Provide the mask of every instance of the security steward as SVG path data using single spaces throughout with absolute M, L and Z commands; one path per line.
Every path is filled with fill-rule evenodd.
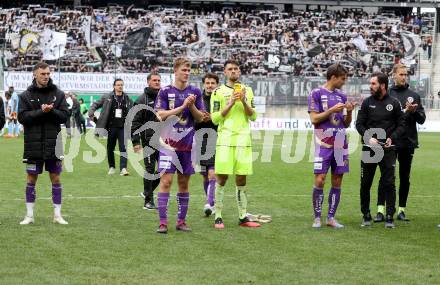
M 394 84 L 389 91 L 389 96 L 396 98 L 404 109 L 406 116 L 406 123 L 405 134 L 396 141 L 396 145 L 397 159 L 399 163 L 399 176 L 400 180 L 399 191 L 399 206 L 397 220 L 405 221 L 409 221 L 405 214 L 405 210 L 410 186 L 410 175 L 412 162 L 415 150 L 418 146 L 418 135 L 416 123 L 421 124 L 425 123 L 426 117 L 425 112 L 421 102 L 419 94 L 409 89 L 408 81 L 408 74 L 407 67 L 402 64 L 396 64 L 393 69 L 393 74 Z M 385 218 L 384 215 L 385 194 L 382 188 L 378 188 L 378 211 L 374 222 L 383 222 Z
M 371 96 L 364 100 L 358 113 L 356 124 L 356 128 L 363 140 L 364 144 L 362 149 L 361 168 L 361 184 L 360 189 L 361 211 L 363 215 L 362 226 L 370 226 L 372 221 L 370 210 L 370 191 L 377 165 L 379 165 L 381 175 L 379 183 L 385 194 L 386 207 L 385 228 L 395 228 L 393 218 L 395 211 L 396 190 L 395 189 L 395 165 L 396 159 L 395 142 L 405 133 L 405 117 L 400 104 L 395 98 L 389 96 L 387 92 L 388 88 L 388 76 L 382 73 L 373 73 L 370 79 L 370 86 Z

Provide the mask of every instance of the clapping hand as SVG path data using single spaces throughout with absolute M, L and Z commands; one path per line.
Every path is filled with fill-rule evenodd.
M 417 110 L 418 104 L 412 104 L 408 102 L 406 102 L 405 107 L 406 110 L 411 113 L 415 112 L 416 108 Z
M 53 108 L 53 103 L 51 104 L 43 104 L 42 103 L 41 108 L 44 113 L 46 113 L 50 112 Z

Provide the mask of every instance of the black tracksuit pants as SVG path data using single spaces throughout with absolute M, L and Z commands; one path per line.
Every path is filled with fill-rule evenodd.
M 414 148 L 397 148 L 397 159 L 399 163 L 399 178 L 400 182 L 399 189 L 399 207 L 406 207 L 407 200 L 409 192 L 410 184 L 410 176 L 411 168 L 414 152 Z M 385 205 L 385 193 L 382 188 L 379 184 L 378 191 L 378 198 L 377 205 Z
M 144 162 L 146 175 L 150 176 L 154 174 L 157 174 L 156 165 L 158 162 L 159 157 L 159 153 L 156 149 L 152 154 L 148 155 L 144 154 Z M 156 189 L 160 182 L 160 178 L 155 179 L 151 179 L 151 177 L 145 177 L 145 174 L 143 180 L 144 187 L 145 203 L 153 201 L 153 193 L 155 189 Z M 144 150 L 146 149 L 144 146 Z
M 111 167 L 115 168 L 115 157 L 114 152 L 116 144 L 116 142 L 118 142 L 120 154 L 121 154 L 120 159 L 120 170 L 124 169 L 122 168 L 127 168 L 126 146 L 124 138 L 124 129 L 123 127 L 121 128 L 109 128 L 108 130 L 107 151 L 108 161 L 109 167 Z
M 395 174 L 396 152 L 393 148 L 388 150 L 384 150 L 384 157 L 377 163 L 371 163 L 365 162 L 364 155 L 362 156 L 361 165 L 361 185 L 360 189 L 361 211 L 364 216 L 370 211 L 370 191 L 374 178 L 377 166 L 379 164 L 381 175 L 379 183 L 379 187 L 384 194 L 384 201 L 386 201 L 386 215 L 394 216 L 395 210 L 396 193 L 395 182 Z M 371 158 L 375 153 L 367 147 L 363 147 L 362 151 L 367 153 L 369 152 Z

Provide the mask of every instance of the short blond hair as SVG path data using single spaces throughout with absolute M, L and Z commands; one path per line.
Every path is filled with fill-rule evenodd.
M 174 70 L 178 69 L 179 67 L 183 65 L 191 67 L 191 62 L 188 58 L 180 57 L 176 59 L 174 63 Z
M 393 67 L 392 73 L 395 74 L 396 74 L 399 69 L 407 69 L 407 66 L 403 65 L 405 64 L 398 63 L 397 65 L 396 63 Z

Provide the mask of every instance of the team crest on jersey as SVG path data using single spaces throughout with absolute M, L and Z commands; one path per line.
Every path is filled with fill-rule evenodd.
M 389 104 L 386 106 L 386 110 L 388 111 L 392 111 L 393 109 L 393 105 Z
M 414 101 L 414 98 L 412 97 L 408 97 L 407 100 L 411 105 Z
M 174 109 L 175 107 L 175 94 L 168 94 L 168 99 L 169 109 Z

